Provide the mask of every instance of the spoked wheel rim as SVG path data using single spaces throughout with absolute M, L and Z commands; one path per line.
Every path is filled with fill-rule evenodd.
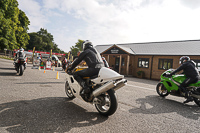
M 161 96 L 166 96 L 170 93 L 168 91 L 162 83 L 160 83 L 158 84 L 156 90 L 157 88 L 157 93 Z
M 167 90 L 163 85 L 163 84 L 159 86 L 159 90 L 160 94 L 164 95 L 167 94 L 168 91 Z
M 65 90 L 66 94 L 69 98 L 74 98 L 74 96 L 68 82 L 66 82 L 65 86 Z
M 104 93 L 106 94 L 103 94 L 97 97 L 97 103 L 95 104 L 97 109 L 101 112 L 106 112 L 110 109 L 111 105 L 111 100 L 109 95 L 107 94 L 109 93 Z

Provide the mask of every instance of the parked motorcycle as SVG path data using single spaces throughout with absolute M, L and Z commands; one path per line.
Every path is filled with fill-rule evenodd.
M 66 95 L 67 95 L 69 99 L 73 99 L 76 97 L 82 100 L 91 104 L 94 104 L 97 110 L 100 114 L 105 116 L 109 116 L 115 113 L 116 110 L 118 105 L 117 100 L 115 93 L 115 91 L 126 85 L 127 80 L 123 78 L 125 77 L 124 76 L 110 69 L 105 67 L 101 68 L 99 74 L 95 76 L 91 77 L 85 77 L 83 78 L 85 81 L 88 87 L 90 87 L 91 91 L 91 93 L 89 97 L 87 98 L 80 95 L 82 88 L 76 80 L 74 79 L 73 74 L 74 72 L 78 71 L 85 69 L 85 67 L 76 67 L 73 71 L 73 72 L 67 72 L 65 88 Z
M 180 84 L 186 79 L 186 76 L 184 74 L 180 74 L 172 75 L 172 77 L 167 77 L 167 74 L 175 70 L 173 69 L 168 69 L 170 70 L 166 70 L 163 74 L 162 72 L 161 79 L 161 80 L 157 85 L 156 90 L 159 96 L 160 95 L 162 97 L 168 96 L 170 94 L 175 96 L 184 97 L 185 97 L 185 93 L 182 92 L 179 88 Z M 191 97 L 193 97 L 195 103 L 199 106 L 200 106 L 200 81 L 196 82 L 198 83 L 193 83 L 189 85 L 186 89 L 188 90 Z
M 27 63 L 27 58 L 23 56 L 24 55 L 20 52 L 17 54 L 19 54 L 17 58 L 17 59 L 14 60 L 14 65 L 15 69 L 17 72 L 17 74 L 18 72 L 20 76 L 23 75 L 25 68 L 26 70 L 26 63 L 27 65 L 26 61 Z

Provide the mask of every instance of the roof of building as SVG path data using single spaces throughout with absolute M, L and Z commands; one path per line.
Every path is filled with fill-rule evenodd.
M 98 51 L 98 52 L 102 53 L 114 45 L 115 45 L 127 52 L 127 53 L 137 55 L 200 55 L 200 40 L 185 40 L 183 41 L 174 41 L 156 42 L 140 43 L 136 43 L 118 44 L 102 45 L 98 45 L 95 47 Z

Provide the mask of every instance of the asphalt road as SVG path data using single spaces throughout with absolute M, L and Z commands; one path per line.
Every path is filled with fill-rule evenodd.
M 120 132 L 127 133 L 175 133 L 185 133 L 194 132 L 198 133 L 200 128 L 200 109 L 194 102 L 187 104 L 183 104 L 184 99 L 179 97 L 171 96 L 164 98 L 158 96 L 155 90 L 157 81 L 127 77 L 128 81 L 128 85 L 120 89 L 116 92 L 118 99 L 118 108 L 114 115 L 108 117 L 104 117 L 98 114 L 94 106 L 77 99 L 70 101 L 65 94 L 64 87 L 66 74 L 59 67 L 54 70 L 56 71 L 48 70 L 44 74 L 44 70 L 33 69 L 30 63 L 22 76 L 17 75 L 13 65 L 13 61 L 0 59 L 0 133 L 8 132 L 15 133 L 48 133 L 79 132 L 116 133 Z M 57 72 L 59 72 L 59 79 L 56 79 Z

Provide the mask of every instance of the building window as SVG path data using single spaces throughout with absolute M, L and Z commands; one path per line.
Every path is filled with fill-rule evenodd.
M 138 67 L 143 68 L 148 68 L 149 66 L 149 58 L 139 58 L 138 61 Z
M 197 64 L 195 64 L 197 69 L 198 69 L 199 72 L 200 70 L 200 60 L 192 60 Z
M 159 59 L 159 64 L 158 69 L 162 69 L 166 70 L 172 68 L 173 60 L 174 59 Z

